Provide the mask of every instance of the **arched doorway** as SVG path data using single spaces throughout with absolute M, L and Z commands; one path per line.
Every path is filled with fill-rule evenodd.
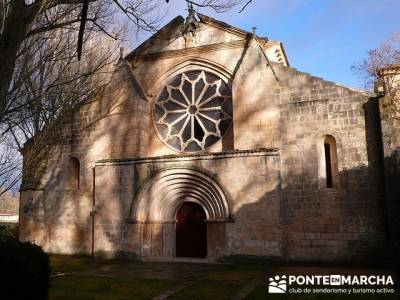
M 138 229 L 141 234 L 140 241 L 140 256 L 145 257 L 215 257 L 224 251 L 226 246 L 226 237 L 225 222 L 232 222 L 230 207 L 224 191 L 215 179 L 205 173 L 195 170 L 183 168 L 172 168 L 158 172 L 141 190 L 132 205 L 132 221 L 138 224 Z M 199 208 L 202 222 L 202 229 L 196 231 L 203 240 L 200 247 L 202 253 L 182 253 L 181 249 L 185 249 L 185 244 L 191 237 L 185 238 L 184 234 L 177 233 L 176 223 L 178 210 L 184 205 Z M 186 222 L 178 222 L 178 230 L 182 226 Z
M 184 202 L 177 211 L 176 216 L 176 257 L 190 257 L 205 258 L 207 255 L 207 238 L 206 215 L 203 209 L 199 204 L 192 202 Z

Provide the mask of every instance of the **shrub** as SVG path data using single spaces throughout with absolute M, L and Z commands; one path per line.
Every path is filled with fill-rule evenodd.
M 0 227 L 0 239 L 9 238 L 18 238 L 18 226 L 13 224 L 11 225 L 7 225 L 1 224 Z
M 0 240 L 0 289 L 2 299 L 35 300 L 43 300 L 48 299 L 48 292 L 50 285 L 50 268 L 49 259 L 46 253 L 38 246 L 28 242 L 22 242 L 12 238 L 4 238 Z

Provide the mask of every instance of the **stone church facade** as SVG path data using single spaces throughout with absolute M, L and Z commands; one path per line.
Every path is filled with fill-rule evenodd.
M 119 62 L 115 69 L 108 93 L 101 98 L 83 104 L 62 121 L 58 131 L 47 129 L 42 134 L 47 143 L 32 162 L 25 161 L 25 165 L 34 164 L 24 175 L 20 202 L 20 239 L 36 242 L 49 252 L 66 254 L 87 253 L 153 258 L 204 257 L 211 259 L 234 255 L 273 257 L 284 259 L 318 260 L 365 259 L 378 254 L 386 240 L 382 147 L 380 140 L 379 100 L 370 94 L 350 89 L 291 68 L 282 43 L 254 35 L 198 13 L 199 20 L 189 24 L 180 15 Z M 27 152 L 34 140 L 25 145 Z

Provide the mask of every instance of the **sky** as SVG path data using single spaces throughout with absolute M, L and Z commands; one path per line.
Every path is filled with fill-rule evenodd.
M 368 50 L 378 47 L 380 43 L 387 39 L 396 32 L 400 32 L 400 0 L 253 0 L 242 13 L 238 13 L 241 7 L 236 7 L 225 13 L 217 13 L 208 9 L 198 9 L 199 12 L 251 32 L 252 27 L 257 27 L 257 35 L 281 41 L 284 45 L 291 66 L 301 71 L 354 88 L 364 88 L 363 80 L 349 69 L 355 62 L 363 58 Z M 160 26 L 162 26 L 178 15 L 187 16 L 185 0 L 170 0 L 169 4 L 163 3 L 159 10 L 166 11 Z M 150 36 L 143 34 L 132 39 L 132 47 L 136 46 Z

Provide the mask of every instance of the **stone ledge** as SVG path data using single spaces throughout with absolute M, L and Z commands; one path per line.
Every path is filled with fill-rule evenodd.
M 141 221 L 130 218 L 126 218 L 128 219 L 125 219 L 125 224 L 170 224 L 175 224 L 176 222 L 176 220 L 153 220 Z M 206 219 L 205 222 L 208 223 L 232 223 L 236 222 L 233 220 L 235 219 L 229 218 L 225 219 Z
M 279 148 L 259 148 L 261 149 L 249 150 L 237 150 L 221 152 L 207 153 L 194 154 L 176 155 L 169 155 L 150 157 L 142 157 L 122 158 L 118 158 L 102 159 L 95 162 L 95 166 L 110 165 L 133 164 L 136 163 L 160 162 L 177 161 L 184 161 L 199 160 L 210 159 L 229 158 L 236 157 L 269 156 L 279 156 Z
M 246 38 L 241 40 L 228 42 L 224 42 L 194 47 L 180 49 L 174 50 L 167 50 L 162 52 L 158 52 L 140 55 L 136 56 L 132 62 L 145 61 L 150 61 L 154 60 L 170 58 L 184 55 L 193 54 L 207 53 L 211 51 L 219 51 L 223 49 L 240 48 L 244 47 L 246 43 Z

